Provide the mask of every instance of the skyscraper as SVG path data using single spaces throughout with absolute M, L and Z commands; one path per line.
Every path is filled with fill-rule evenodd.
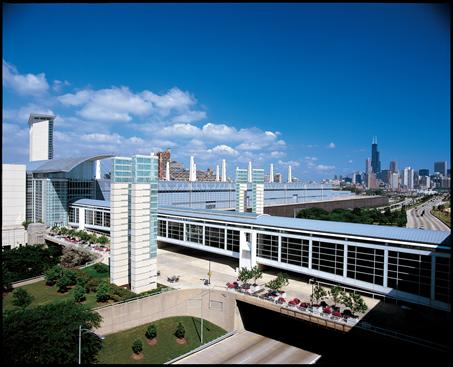
M 419 172 L 419 176 L 429 176 L 429 169 L 419 169 L 418 174 Z
M 221 180 L 222 182 L 226 182 L 227 181 L 226 172 L 226 160 L 224 159 L 222 159 L 222 173 Z
M 397 173 L 398 171 L 397 166 L 397 162 L 393 160 L 394 161 L 390 161 L 390 172 L 393 173 Z
M 275 182 L 274 181 L 273 165 L 271 162 L 270 166 L 269 181 L 271 183 Z
M 55 116 L 43 114 L 31 114 L 28 121 L 29 125 L 29 161 L 49 160 L 53 159 L 53 128 Z
M 246 194 L 247 190 L 248 172 L 246 169 L 242 169 L 236 168 L 236 204 L 236 211 L 241 212 L 245 212 L 246 208 Z
M 252 202 L 253 200 L 252 208 L 252 212 L 259 214 L 264 214 L 264 169 L 253 169 L 252 174 Z
M 447 162 L 445 161 L 436 161 L 438 162 L 434 162 L 434 172 L 438 172 L 444 176 L 447 176 Z
M 371 163 L 372 169 L 373 171 L 376 175 L 380 173 L 381 169 L 381 163 L 379 157 L 379 151 L 376 149 L 378 148 L 377 143 L 377 138 L 376 136 L 373 140 L 372 145 L 372 150 Z

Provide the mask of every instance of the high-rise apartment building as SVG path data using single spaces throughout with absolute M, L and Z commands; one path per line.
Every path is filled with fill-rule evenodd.
M 158 176 L 160 180 L 162 180 L 166 179 L 166 174 L 167 162 L 170 162 L 171 158 L 171 151 L 167 147 L 166 151 L 157 153 L 158 161 Z
M 414 188 L 414 170 L 410 167 L 405 167 L 403 171 L 403 184 L 406 188 L 410 190 Z
M 135 155 L 131 157 L 115 157 L 113 160 L 110 197 L 111 207 L 110 217 L 111 229 L 110 278 L 112 283 L 120 286 L 128 285 L 133 292 L 138 293 L 150 290 L 156 287 L 157 283 L 157 214 L 158 156 Z
M 393 191 L 397 191 L 399 188 L 399 176 L 398 172 L 394 172 L 392 173 L 391 173 L 389 182 L 391 187 Z
M 447 176 L 447 161 L 436 161 L 438 162 L 434 162 L 434 172 L 438 172 L 444 176 Z
M 43 114 L 31 114 L 28 121 L 29 125 L 29 161 L 37 161 L 53 159 L 53 129 L 55 116 Z
M 269 178 L 269 182 L 272 183 L 274 182 L 273 164 L 271 162 L 270 167 Z
M 288 167 L 288 183 L 292 183 L 292 168 L 290 164 Z
M 372 149 L 371 164 L 373 172 L 377 175 L 378 174 L 381 172 L 381 163 L 379 157 L 380 154 L 379 153 L 377 143 L 377 138 L 376 136 L 373 140 L 372 145 Z

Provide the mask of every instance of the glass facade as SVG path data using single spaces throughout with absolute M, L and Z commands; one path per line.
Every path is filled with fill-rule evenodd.
M 190 224 L 186 224 L 186 239 L 187 241 L 199 244 L 203 244 L 203 227 L 199 225 Z
M 374 284 L 383 286 L 384 258 L 384 250 L 348 245 L 348 254 L 347 277 L 363 281 Z
M 68 200 L 68 191 L 67 180 L 61 180 L 47 179 L 46 182 L 47 186 L 46 195 L 46 214 L 45 223 L 50 226 L 59 225 L 66 225 L 67 223 L 68 215 L 67 211 L 68 205 L 67 198 Z
M 205 245 L 207 246 L 224 249 L 225 243 L 225 229 L 223 228 L 210 227 L 206 226 L 205 229 Z
M 388 287 L 413 294 L 429 298 L 431 290 L 431 256 L 426 256 L 417 254 L 393 251 L 389 251 L 388 260 Z
M 450 289 L 450 279 L 451 261 L 451 257 L 445 257 L 435 256 L 435 283 L 434 298 L 439 301 L 449 303 L 451 302 Z
M 184 237 L 184 225 L 183 223 L 168 221 L 168 238 L 179 240 L 183 241 Z
M 166 228 L 167 222 L 163 220 L 158 220 L 158 236 L 163 237 L 167 237 L 167 233 Z
M 281 262 L 293 265 L 300 266 L 308 268 L 309 262 L 309 241 L 304 239 L 287 237 L 282 236 L 281 243 Z
M 331 243 L 312 240 L 312 269 L 322 271 L 328 273 L 339 275 L 343 275 L 344 246 L 341 244 Z
M 257 235 L 257 256 L 260 257 L 271 260 L 278 261 L 278 236 L 270 235 L 259 233 Z
M 225 232 L 227 232 L 227 250 L 228 250 L 239 253 L 240 245 L 240 232 L 235 230 L 229 230 L 229 229 Z

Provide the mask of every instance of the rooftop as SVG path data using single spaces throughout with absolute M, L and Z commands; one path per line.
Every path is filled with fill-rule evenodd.
M 38 161 L 28 162 L 27 165 L 27 172 L 40 173 L 47 173 L 68 172 L 77 166 L 87 161 L 91 161 L 105 159 L 113 157 L 113 155 L 109 154 L 100 154 L 102 155 L 87 156 L 56 159 Z

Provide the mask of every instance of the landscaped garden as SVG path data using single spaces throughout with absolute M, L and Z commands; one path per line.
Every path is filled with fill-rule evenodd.
M 139 326 L 128 330 L 105 336 L 102 349 L 98 355 L 98 361 L 102 364 L 162 364 L 199 346 L 200 346 L 200 337 L 201 327 L 200 318 L 185 316 L 180 316 L 162 319 L 145 325 Z M 219 337 L 225 334 L 226 331 L 206 320 L 203 320 L 203 343 L 206 343 Z
M 137 297 L 139 295 L 128 290 L 109 283 L 109 269 L 107 265 L 100 263 L 81 269 L 65 268 L 57 265 L 47 270 L 44 276 L 46 280 L 23 286 L 5 294 L 3 298 L 3 310 L 13 309 L 17 307 L 33 307 L 58 302 L 71 300 L 74 302 L 86 305 L 89 308 L 105 305 Z M 21 303 L 20 301 L 15 301 L 19 289 L 22 294 L 24 290 L 30 297 L 30 302 Z M 158 284 L 157 289 L 141 294 L 148 295 L 160 292 L 165 286 Z M 19 296 L 25 299 L 26 296 Z

